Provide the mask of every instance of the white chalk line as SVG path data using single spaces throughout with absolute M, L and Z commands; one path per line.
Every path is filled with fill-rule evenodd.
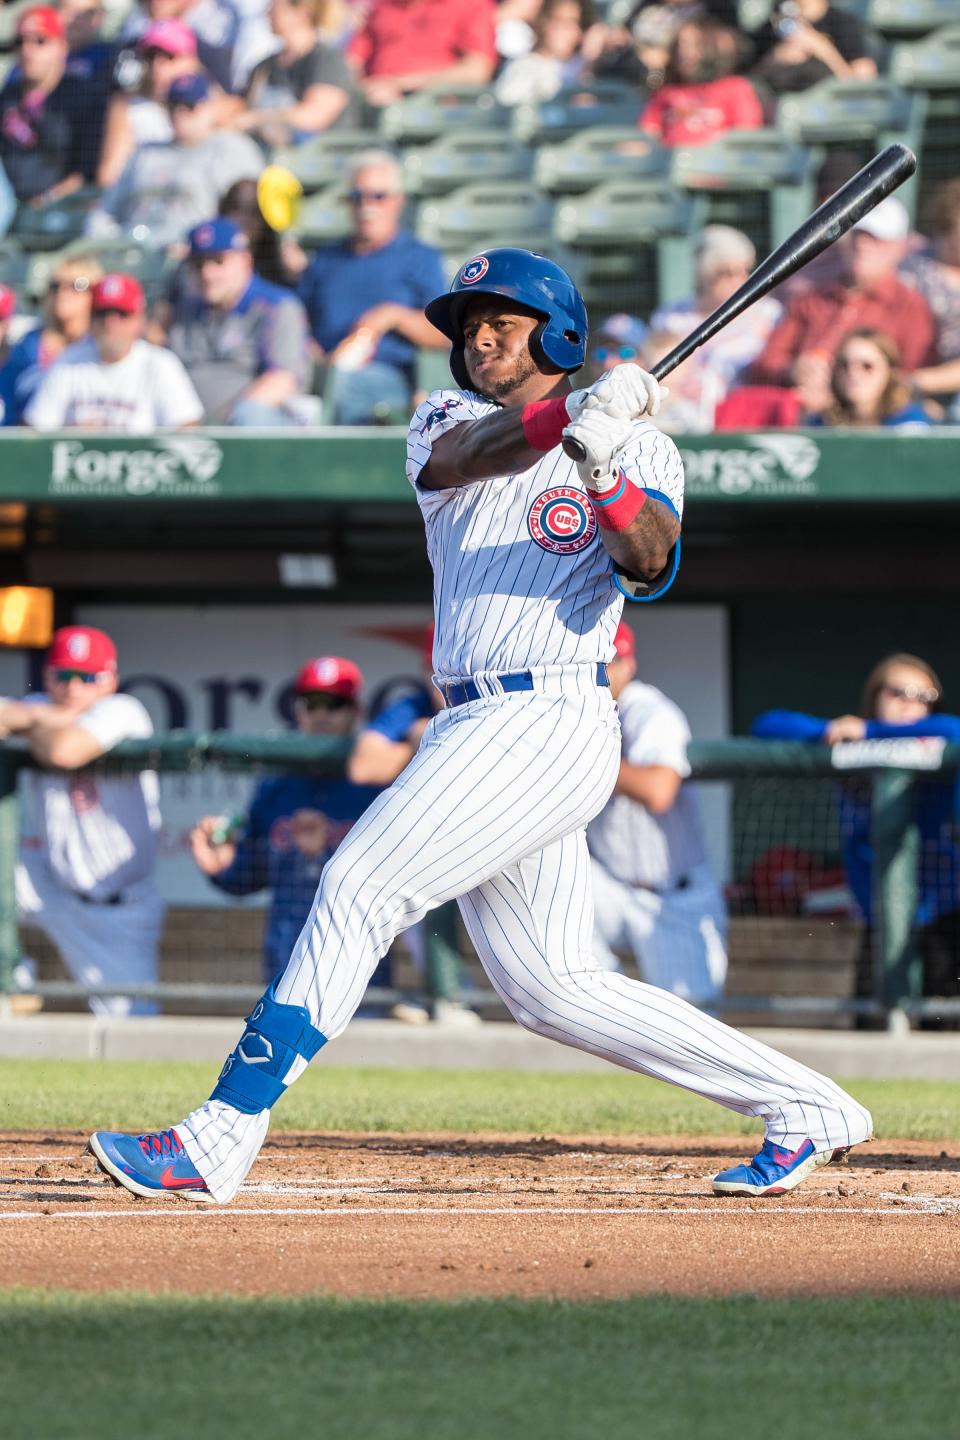
M 812 1206 L 794 1209 L 763 1208 L 762 1213 L 735 1206 L 728 1200 L 714 1206 L 626 1206 L 622 1207 L 554 1206 L 481 1207 L 477 1206 L 357 1207 L 251 1207 L 233 1208 L 186 1202 L 168 1205 L 160 1209 L 147 1208 L 44 1212 L 36 1210 L 0 1212 L 0 1220 L 88 1220 L 134 1218 L 142 1219 L 223 1218 L 234 1220 L 250 1217 L 318 1217 L 335 1218 L 374 1217 L 385 1219 L 395 1216 L 441 1216 L 457 1218 L 464 1216 L 526 1217 L 531 1216 L 654 1216 L 668 1220 L 687 1215 L 742 1219 L 745 1214 L 761 1214 L 766 1218 L 803 1218 L 822 1215 L 883 1216 L 922 1218 L 956 1212 L 930 1209 L 909 1208 L 901 1204 L 888 1207 L 846 1207 Z

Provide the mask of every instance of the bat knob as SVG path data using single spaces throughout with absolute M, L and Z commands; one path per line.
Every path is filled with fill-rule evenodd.
M 585 448 L 581 442 L 571 436 L 564 436 L 562 442 L 562 448 L 567 457 L 576 462 L 582 462 L 586 457 L 586 452 Z

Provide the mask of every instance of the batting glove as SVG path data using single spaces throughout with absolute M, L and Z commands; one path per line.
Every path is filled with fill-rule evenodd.
M 633 432 L 634 421 L 617 416 L 597 407 L 584 409 L 563 431 L 563 435 L 577 440 L 586 453 L 584 459 L 577 462 L 578 475 L 587 489 L 599 495 L 613 488 L 618 481 L 618 468 L 614 459 L 627 443 Z
M 611 415 L 626 419 L 636 419 L 646 414 L 652 416 L 656 415 L 663 399 L 669 391 L 661 387 L 653 375 L 634 363 L 622 363 L 608 370 L 585 392 L 591 399 L 583 403 L 581 409 L 601 408 Z

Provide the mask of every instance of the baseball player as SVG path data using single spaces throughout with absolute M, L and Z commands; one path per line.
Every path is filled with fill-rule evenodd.
M 595 921 L 593 944 L 597 961 L 609 969 L 619 968 L 615 949 L 630 950 L 646 982 L 707 1006 L 720 995 L 728 966 L 725 943 L 727 920 L 723 899 L 709 864 L 696 799 L 683 781 L 691 774 L 685 751 L 691 735 L 683 711 L 653 686 L 638 681 L 633 632 L 622 620 L 614 638 L 615 657 L 607 667 L 612 697 L 617 702 L 622 732 L 622 756 L 614 793 L 586 830 L 592 860 Z
M 870 1114 L 833 1082 L 697 1010 L 681 998 L 600 967 L 592 952 L 593 907 L 585 830 L 613 789 L 620 767 L 620 730 L 606 674 L 625 592 L 642 601 L 665 592 L 678 566 L 683 471 L 676 447 L 649 422 L 661 399 L 656 380 L 634 364 L 618 365 L 588 389 L 571 389 L 569 376 L 583 365 L 588 320 L 582 299 L 567 274 L 543 255 L 504 247 L 476 255 L 459 268 L 449 291 L 428 304 L 425 314 L 450 340 L 454 387 L 431 393 L 409 426 L 407 472 L 424 517 L 434 581 L 436 632 L 432 663 L 446 707 L 429 722 L 415 757 L 363 815 L 325 868 L 313 908 L 286 969 L 253 1009 L 210 1098 L 172 1128 L 140 1136 L 98 1131 L 90 1147 L 105 1171 L 133 1192 L 226 1203 L 235 1195 L 265 1140 L 271 1109 L 326 1042 L 342 1032 L 361 999 L 368 977 L 396 934 L 454 896 L 494 988 L 520 1023 L 533 1031 L 683 1087 L 766 1124 L 766 1139 L 753 1161 L 715 1177 L 716 1189 L 750 1195 L 782 1192 L 871 1132 Z M 565 435 L 582 447 L 583 460 L 574 464 L 560 447 Z
M 44 668 L 45 693 L 22 701 L 0 700 L 0 736 L 23 736 L 41 769 L 30 772 L 28 784 L 38 835 L 23 842 L 15 877 L 19 919 L 42 929 L 55 944 L 74 980 L 93 986 L 154 983 L 165 908 L 154 884 L 155 839 L 160 826 L 157 777 L 153 772 L 95 775 L 83 769 L 123 740 L 150 736 L 154 731 L 147 711 L 134 696 L 117 694 L 117 652 L 109 635 L 94 627 L 68 626 L 55 631 Z M 99 1014 L 147 1013 L 155 1008 L 151 1002 L 116 997 L 90 998 L 90 1009 Z

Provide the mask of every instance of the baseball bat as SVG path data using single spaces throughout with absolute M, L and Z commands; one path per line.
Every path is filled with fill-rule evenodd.
M 859 220 L 914 173 L 918 162 L 914 154 L 906 145 L 895 143 L 888 146 L 846 182 L 756 268 L 743 284 L 672 350 L 652 367 L 651 373 L 658 381 L 663 379 L 717 332 L 761 297 L 795 273 L 851 229 Z M 584 446 L 572 437 L 564 437 L 563 448 L 569 458 L 578 461 L 585 459 Z

